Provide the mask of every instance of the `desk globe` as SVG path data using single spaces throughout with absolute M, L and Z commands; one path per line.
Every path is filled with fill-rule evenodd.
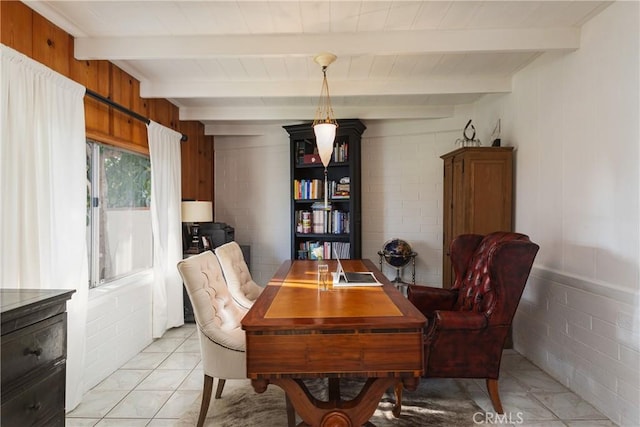
M 382 270 L 382 258 L 390 266 L 396 269 L 396 277 L 393 281 L 397 284 L 403 284 L 400 271 L 410 262 L 413 262 L 413 268 L 412 283 L 415 284 L 415 258 L 417 253 L 413 251 L 409 243 L 401 239 L 395 238 L 385 242 L 382 250 L 378 252 Z

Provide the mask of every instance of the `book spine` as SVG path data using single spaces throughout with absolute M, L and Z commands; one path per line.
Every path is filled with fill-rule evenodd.
M 302 214 L 302 233 L 311 233 L 311 213 L 308 211 L 303 211 Z

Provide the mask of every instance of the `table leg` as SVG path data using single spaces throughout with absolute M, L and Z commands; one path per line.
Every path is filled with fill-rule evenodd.
M 403 385 L 401 381 L 399 381 L 395 384 L 394 389 L 395 399 L 395 403 L 392 410 L 392 414 L 397 418 L 399 418 L 401 413 L 402 399 L 403 389 Z
M 395 403 L 392 409 L 392 414 L 397 418 L 399 418 L 401 413 L 403 388 L 414 392 L 417 388 L 419 380 L 415 378 L 405 378 L 405 379 L 397 381 L 394 387 Z
M 328 427 L 348 427 L 373 426 L 369 421 L 386 390 L 397 382 L 397 378 L 369 378 L 365 383 L 362 389 L 354 399 L 343 401 L 339 395 L 339 387 L 336 381 L 330 381 L 330 399 L 326 401 L 319 400 L 311 394 L 302 380 L 289 378 L 279 378 L 268 380 L 251 380 L 255 391 L 259 393 L 264 391 L 269 383 L 281 387 L 286 393 L 297 413 L 304 421 L 297 426 Z
M 331 377 L 333 378 L 329 378 L 328 383 L 329 381 L 328 388 L 328 401 L 331 402 L 336 402 L 340 400 L 340 380 L 339 378 Z

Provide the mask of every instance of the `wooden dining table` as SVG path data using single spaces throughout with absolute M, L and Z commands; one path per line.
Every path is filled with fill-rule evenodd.
M 242 327 L 246 333 L 247 376 L 251 379 L 254 390 L 262 394 L 271 383 L 282 388 L 302 421 L 298 426 L 329 427 L 348 427 L 373 426 L 369 421 L 386 390 L 395 386 L 415 390 L 423 373 L 423 331 L 426 319 L 391 283 L 370 260 L 342 260 L 345 271 L 372 271 L 383 286 L 345 287 L 320 290 L 317 284 L 318 261 L 296 260 L 283 263 L 242 321 Z M 363 378 L 362 388 L 356 397 L 344 400 L 340 393 L 340 378 Z M 305 382 L 315 378 L 328 378 L 328 399 L 321 399 L 311 393 Z M 326 260 L 331 270 L 336 271 L 336 261 Z

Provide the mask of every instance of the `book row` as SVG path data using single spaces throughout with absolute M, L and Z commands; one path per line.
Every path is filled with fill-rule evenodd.
M 298 164 L 304 165 L 313 164 L 321 164 L 319 156 L 315 148 L 315 144 L 307 140 L 302 141 L 298 141 L 296 151 Z M 334 145 L 331 162 L 347 162 L 349 158 L 348 142 L 339 142 Z
M 303 179 L 301 180 L 294 180 L 294 187 L 293 194 L 295 200 L 311 200 L 324 198 L 324 181 L 320 179 Z M 350 195 L 350 190 L 349 183 L 342 183 L 334 181 L 329 181 L 327 184 L 329 198 L 336 199 L 348 199 Z
M 348 160 L 348 144 L 347 142 L 343 142 L 341 143 L 337 143 L 334 145 L 333 158 L 332 160 L 336 162 L 347 162 Z
M 297 259 L 310 259 L 314 260 L 321 259 L 334 259 L 335 252 L 341 260 L 350 258 L 350 242 L 311 241 L 305 241 L 300 243 L 297 254 Z
M 296 232 L 302 234 L 346 234 L 350 232 L 349 224 L 350 220 L 349 212 L 337 210 L 323 210 L 316 209 L 312 210 L 300 210 L 295 212 Z

